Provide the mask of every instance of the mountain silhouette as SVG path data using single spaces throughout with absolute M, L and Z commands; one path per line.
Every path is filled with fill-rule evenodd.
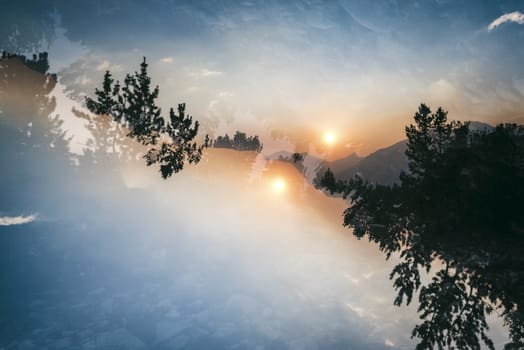
M 392 184 L 398 182 L 400 172 L 407 169 L 407 159 L 405 155 L 406 145 L 406 139 L 388 147 L 380 149 L 361 159 L 356 153 L 349 156 L 338 160 L 324 163 L 319 169 L 316 180 L 320 178 L 329 167 L 337 179 L 348 180 L 358 174 L 359 175 L 370 182 L 384 184 Z
M 354 153 L 344 158 L 333 161 L 326 161 L 322 163 L 317 172 L 315 183 L 318 183 L 319 179 L 325 172 L 329 168 L 337 179 L 344 180 L 348 180 L 357 175 L 372 183 L 387 185 L 401 182 L 399 176 L 402 171 L 408 171 L 408 160 L 405 154 L 407 142 L 406 139 L 387 147 L 379 149 L 365 157 L 360 157 Z M 480 122 L 471 122 L 468 128 L 472 131 L 494 130 L 493 126 Z

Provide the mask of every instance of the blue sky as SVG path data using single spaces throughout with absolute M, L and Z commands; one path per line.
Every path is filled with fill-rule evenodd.
M 275 129 L 297 139 L 319 128 L 343 129 L 348 145 L 361 145 L 355 150 L 365 153 L 377 147 L 387 145 L 402 138 L 403 128 L 420 102 L 443 106 L 454 119 L 470 119 L 488 122 L 512 121 L 521 118 L 524 84 L 524 71 L 521 66 L 524 50 L 521 44 L 524 26 L 514 21 L 508 21 L 488 31 L 488 26 L 502 15 L 524 10 L 523 2 L 463 1 L 384 1 L 371 4 L 365 1 L 207 2 L 127 2 L 111 1 L 88 6 L 56 5 L 67 39 L 86 49 L 87 55 L 78 59 L 85 66 L 99 67 L 105 60 L 127 71 L 135 68 L 141 55 L 149 56 L 166 105 L 174 99 L 186 101 L 195 115 L 211 124 L 228 123 Z M 93 86 L 87 83 L 83 90 L 88 92 Z M 388 124 L 387 133 L 379 129 Z M 92 72 L 84 71 L 93 79 Z
M 18 21 L 43 27 L 53 66 L 63 75 L 62 83 L 77 93 L 90 93 L 102 77 L 101 70 L 108 68 L 121 74 L 136 69 L 142 55 L 148 56 L 155 81 L 161 86 L 161 98 L 166 107 L 181 101 L 187 102 L 190 110 L 210 130 L 220 131 L 236 127 L 277 131 L 298 142 L 302 138 L 311 138 L 317 129 L 337 129 L 344 135 L 345 152 L 358 151 L 363 154 L 403 138 L 403 129 L 421 101 L 449 110 L 451 119 L 476 120 L 492 123 L 521 120 L 524 90 L 523 47 L 524 26 L 518 15 L 524 11 L 524 1 L 376 1 L 244 1 L 112 1 L 84 2 L 54 1 L 47 6 L 26 2 L 12 7 L 19 15 Z M 505 14 L 504 18 L 489 30 L 489 25 Z M 31 32 L 25 36 L 32 39 L 35 33 Z

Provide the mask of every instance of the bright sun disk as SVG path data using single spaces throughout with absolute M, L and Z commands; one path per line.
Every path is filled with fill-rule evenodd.
M 329 132 L 324 135 L 324 141 L 328 144 L 333 144 L 335 141 L 335 135 L 333 133 Z
M 280 179 L 275 179 L 273 183 L 273 190 L 276 192 L 281 192 L 285 189 L 286 185 L 284 180 L 279 178 Z

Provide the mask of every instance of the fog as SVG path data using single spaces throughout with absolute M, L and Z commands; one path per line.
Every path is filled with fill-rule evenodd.
M 366 349 L 379 349 L 395 345 L 402 347 L 410 343 L 406 338 L 412 324 L 413 310 L 393 308 L 390 299 L 392 292 L 387 276 L 392 267 L 371 244 L 355 240 L 340 224 L 344 201 L 330 198 L 306 184 L 298 171 L 288 164 L 268 164 L 263 174 L 255 179 L 249 177 L 257 154 L 211 149 L 197 167 L 188 169 L 168 181 L 161 180 L 155 169 L 147 168 L 140 162 L 120 164 L 109 173 L 98 167 L 96 176 L 79 184 L 71 178 L 59 185 L 48 183 L 56 192 L 52 210 L 36 204 L 27 210 L 39 210 L 34 222 L 1 228 L 3 244 L 10 247 L 2 258 L 3 279 L 2 308 L 2 337 L 7 345 L 23 348 L 61 347 L 90 348 L 274 348 L 321 349 L 347 347 Z M 277 176 L 286 183 L 281 192 L 273 191 L 272 182 Z
M 508 22 L 488 32 L 488 25 L 504 12 L 515 10 L 513 1 L 481 4 L 477 2 L 378 2 L 370 7 L 359 1 L 270 1 L 265 3 L 217 1 L 105 1 L 75 2 L 56 0 L 48 3 L 30 1 L 8 4 L 8 10 L 0 12 L 0 48 L 17 53 L 49 52 L 50 75 L 39 73 L 12 59 L 0 62 L 0 178 L 0 349 L 412 349 L 416 342 L 409 337 L 419 318 L 416 304 L 400 308 L 393 306 L 395 293 L 388 276 L 398 260 L 394 255 L 388 262 L 374 243 L 356 239 L 341 223 L 347 201 L 329 196 L 311 185 L 312 169 L 305 175 L 291 163 L 274 159 L 277 152 L 305 152 L 331 161 L 356 152 L 362 156 L 405 138 L 404 129 L 421 101 L 450 110 L 450 119 L 490 122 L 523 120 L 522 26 Z M 116 129 L 115 122 L 88 114 L 84 102 L 101 84 L 104 72 L 109 69 L 118 80 L 138 69 L 144 55 L 154 84 L 160 87 L 159 104 L 165 113 L 178 103 L 187 102 L 188 113 L 201 122 L 200 137 L 207 133 L 214 137 L 239 130 L 259 136 L 265 147 L 260 153 L 206 148 L 202 161 L 163 181 L 156 167 L 146 167 L 142 148 L 126 137 L 112 150 L 104 139 Z M 490 319 L 495 346 L 505 343 L 506 334 L 500 322 Z M 323 140 L 327 132 L 333 132 L 337 140 L 328 147 Z

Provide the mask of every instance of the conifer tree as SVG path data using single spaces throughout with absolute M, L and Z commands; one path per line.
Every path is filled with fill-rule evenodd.
M 109 71 L 105 72 L 102 89 L 95 89 L 96 99 L 86 98 L 86 106 L 93 113 L 111 115 L 116 122 L 120 123 L 128 129 L 127 136 L 150 148 L 144 156 L 148 165 L 159 164 L 161 175 L 165 179 L 182 170 L 185 163 L 195 164 L 199 162 L 202 156 L 203 148 L 208 146 L 208 139 L 206 135 L 205 143 L 200 145 L 192 141 L 197 137 L 199 126 L 198 121 L 193 122 L 193 118 L 185 113 L 185 104 L 179 104 L 177 115 L 171 107 L 168 121 L 161 115 L 161 110 L 156 103 L 159 93 L 159 86 L 151 87 L 151 80 L 147 70 L 148 66 L 145 56 L 140 66 L 140 72 L 126 75 L 123 85 L 113 79 Z
M 418 292 L 420 323 L 413 329 L 412 336 L 420 339 L 415 349 L 480 349 L 482 344 L 492 350 L 495 346 L 488 335 L 487 315 L 496 310 L 509 330 L 509 340 L 504 349 L 520 349 L 524 348 L 524 236 L 524 217 L 521 212 L 524 199 L 524 127 L 513 124 L 498 125 L 494 130 L 471 131 L 468 123 L 448 122 L 446 112 L 440 108 L 434 113 L 422 103 L 414 116 L 415 123 L 406 128 L 409 171 L 401 175 L 401 185 L 387 186 L 369 183 L 357 176 L 347 182 L 336 181 L 329 168 L 323 176 L 321 185 L 331 191 L 349 194 L 351 205 L 344 213 L 344 225 L 352 228 L 354 236 L 375 242 L 387 258 L 396 253 L 400 260 L 390 274 L 397 296 L 394 301 L 395 305 L 409 304 Z M 424 283 L 419 271 L 437 269 L 430 282 Z

